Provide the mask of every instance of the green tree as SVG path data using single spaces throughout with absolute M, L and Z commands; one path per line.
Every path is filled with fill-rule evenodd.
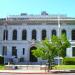
M 64 34 L 63 34 L 59 37 L 54 35 L 50 38 L 52 39 L 47 39 L 40 41 L 36 43 L 36 47 L 37 49 L 36 50 L 32 50 L 33 55 L 40 58 L 48 60 L 49 66 L 48 64 L 48 68 L 52 69 L 51 68 L 51 65 L 54 59 L 54 57 L 59 56 L 57 55 L 61 56 L 62 53 L 61 52 L 66 48 L 70 47 L 70 44 L 68 40 L 67 39 L 66 35 Z

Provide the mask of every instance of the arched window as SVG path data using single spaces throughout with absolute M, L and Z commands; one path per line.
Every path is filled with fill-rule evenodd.
M 72 34 L 71 32 L 72 36 L 72 40 L 75 40 L 75 30 L 72 30 Z
M 46 36 L 46 30 L 42 30 L 42 40 L 45 40 Z
M 4 30 L 3 35 L 3 40 L 8 40 L 8 30 Z
M 56 35 L 56 30 L 52 30 L 52 35 Z
M 22 32 L 22 40 L 26 40 L 27 38 L 27 32 L 28 31 L 24 30 Z
M 66 35 L 66 30 L 63 29 L 62 31 L 63 32 L 61 33 Z
M 17 30 L 13 30 L 13 35 L 12 39 L 15 40 L 17 40 Z
M 36 41 L 36 30 L 32 30 L 32 39 L 35 39 Z

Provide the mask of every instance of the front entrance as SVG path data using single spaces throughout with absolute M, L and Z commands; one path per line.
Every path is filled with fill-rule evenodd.
M 37 62 L 37 58 L 33 55 L 32 54 L 32 50 L 36 49 L 37 48 L 33 46 L 33 47 L 30 48 L 30 62 Z

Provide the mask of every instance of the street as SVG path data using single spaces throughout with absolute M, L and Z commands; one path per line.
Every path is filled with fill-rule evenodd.
M 54 74 L 17 74 L 5 73 L 0 73 L 0 75 L 75 75 L 75 73 L 66 73 Z

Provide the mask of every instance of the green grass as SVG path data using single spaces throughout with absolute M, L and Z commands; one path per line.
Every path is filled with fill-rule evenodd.
M 57 66 L 53 67 L 53 69 L 60 70 L 66 70 L 67 68 L 67 70 L 71 69 L 75 69 L 75 65 L 58 65 L 60 66 L 56 65 Z
M 0 70 L 4 70 L 4 65 L 0 65 Z

